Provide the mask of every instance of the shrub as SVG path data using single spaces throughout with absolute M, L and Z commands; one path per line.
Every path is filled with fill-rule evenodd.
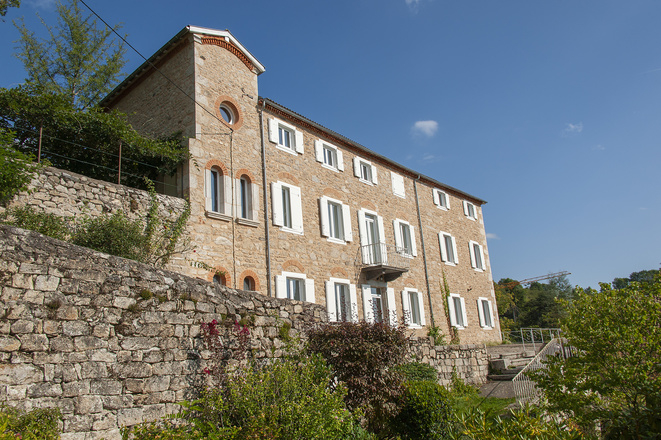
M 409 363 L 400 365 L 396 367 L 396 370 L 400 372 L 408 381 L 427 381 L 437 383 L 438 379 L 438 373 L 436 369 L 428 364 L 419 362 L 411 362 Z
M 354 323 L 345 322 L 338 324 L 330 324 L 321 326 L 308 332 L 309 339 L 308 348 L 310 352 L 320 354 L 326 359 L 338 380 L 346 384 L 348 391 L 345 401 L 351 410 L 363 410 L 370 432 L 381 433 L 388 429 L 390 419 L 398 413 L 404 390 L 402 374 L 397 371 L 395 367 L 403 362 L 409 344 L 403 327 L 394 328 L 386 324 Z
M 39 212 L 28 206 L 11 208 L 7 211 L 4 223 L 21 228 L 35 231 L 41 234 L 46 235 L 61 240 L 65 240 L 68 236 L 69 232 L 67 223 L 65 219 L 54 214 L 50 213 Z
M 9 201 L 19 192 L 26 189 L 34 174 L 40 169 L 42 165 L 33 162 L 34 157 L 23 153 L 13 148 L 14 140 L 14 133 L 3 128 L 0 131 L 0 205 L 4 206 Z
M 123 212 L 117 212 L 110 216 L 85 219 L 72 236 L 72 242 L 77 245 L 86 247 L 109 254 L 121 257 L 143 262 L 148 258 L 145 252 L 147 247 L 142 224 L 138 221 L 128 219 Z
M 4 406 L 0 406 L 0 440 L 13 440 L 17 439 L 28 440 L 55 440 L 60 438 L 58 424 L 58 422 L 61 418 L 60 410 L 56 408 L 41 409 L 37 409 L 27 412 L 12 407 Z
M 432 440 L 449 438 L 452 420 L 452 412 L 448 402 L 448 391 L 438 384 L 427 381 L 407 381 L 404 403 L 399 414 L 393 420 L 394 431 L 400 434 L 403 439 L 409 439 Z

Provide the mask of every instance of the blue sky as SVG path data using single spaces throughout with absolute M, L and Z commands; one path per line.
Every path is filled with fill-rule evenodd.
M 267 69 L 259 78 L 260 94 L 409 167 L 488 201 L 483 209 L 494 278 L 522 279 L 567 269 L 572 284 L 589 286 L 640 270 L 658 268 L 661 263 L 661 188 L 658 168 L 661 161 L 661 4 L 658 0 L 509 0 L 401 0 L 269 1 L 263 0 L 183 2 L 167 0 L 86 0 L 109 23 L 121 22 L 131 44 L 148 57 L 187 24 L 230 30 Z M 24 81 L 22 65 L 12 55 L 18 34 L 10 20 L 24 15 L 27 25 L 38 31 L 37 10 L 48 23 L 54 22 L 52 0 L 24 0 L 21 9 L 11 9 L 0 27 L 0 57 L 3 62 L 0 86 L 11 87 Z M 142 62 L 137 54 L 128 51 L 127 74 Z

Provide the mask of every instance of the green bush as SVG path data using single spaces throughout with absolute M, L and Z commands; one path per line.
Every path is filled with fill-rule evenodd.
M 143 262 L 147 259 L 146 250 L 146 242 L 141 222 L 128 219 L 123 212 L 116 212 L 115 215 L 85 219 L 77 229 L 72 237 L 73 244 L 86 247 L 109 254 Z
M 3 223 L 21 228 L 35 231 L 41 234 L 46 235 L 61 240 L 65 240 L 68 236 L 69 232 L 67 223 L 65 219 L 54 214 L 50 213 L 39 212 L 28 206 L 20 207 L 10 208 L 6 213 Z
M 4 206 L 19 192 L 26 189 L 34 174 L 40 169 L 42 165 L 36 163 L 33 156 L 20 152 L 13 147 L 15 134 L 4 128 L 0 128 L 0 205 Z
M 408 381 L 427 381 L 435 383 L 438 381 L 438 373 L 435 368 L 426 363 L 416 362 L 411 362 L 409 363 L 400 365 L 396 367 L 396 370 L 400 372 Z
M 11 407 L 5 406 L 0 406 L 0 440 L 56 440 L 60 438 L 58 426 L 58 422 L 61 418 L 60 410 L 56 408 L 40 409 L 35 409 L 28 412 Z
M 452 426 L 452 412 L 448 402 L 448 391 L 438 384 L 428 381 L 411 381 L 406 384 L 405 400 L 400 412 L 394 419 L 393 430 L 401 435 L 402 439 L 436 440 L 449 438 L 449 434 Z

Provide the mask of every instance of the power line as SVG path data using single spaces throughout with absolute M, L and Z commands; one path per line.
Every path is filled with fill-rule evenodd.
M 217 121 L 224 122 L 218 117 L 195 99 L 195 97 L 191 96 L 151 62 L 127 41 L 127 39 L 120 35 L 115 28 L 111 26 L 83 0 L 78 0 L 100 20 L 119 38 L 130 48 L 136 53 L 155 70 L 160 74 L 171 84 L 188 98 L 193 101 L 193 103 L 199 107 Z M 232 128 L 228 127 L 230 131 L 229 135 L 234 132 Z

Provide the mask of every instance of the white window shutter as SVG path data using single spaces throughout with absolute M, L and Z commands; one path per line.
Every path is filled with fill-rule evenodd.
M 441 206 L 438 190 L 434 189 L 433 190 L 433 201 L 435 205 L 440 206 Z
M 353 237 L 351 221 L 351 210 L 349 206 L 342 204 L 342 215 L 343 221 L 344 237 L 345 241 L 349 242 L 353 241 Z
M 362 209 L 358 211 L 359 232 L 360 238 L 360 242 L 362 254 L 362 262 L 368 261 L 371 255 L 370 250 L 365 247 L 369 244 L 369 240 L 367 234 L 365 212 Z
M 373 184 L 377 185 L 378 183 L 377 169 L 375 165 L 371 165 L 372 181 Z
M 278 275 L 275 277 L 276 281 L 275 285 L 276 289 L 276 298 L 285 298 L 287 297 L 287 293 L 286 278 L 285 276 Z
M 493 313 L 492 301 L 488 301 L 488 306 L 490 318 L 490 320 L 492 327 L 489 328 L 495 328 L 495 323 Z
M 452 251 L 454 256 L 454 260 L 455 264 L 458 264 L 457 247 L 455 238 L 452 235 L 451 240 L 453 248 Z
M 402 290 L 401 292 L 402 304 L 403 316 L 407 325 L 409 325 L 411 320 L 411 316 L 410 301 L 407 290 Z
M 212 194 L 211 185 L 212 180 L 211 177 L 211 170 L 205 170 L 204 174 L 205 180 L 204 188 L 205 202 L 205 211 L 212 211 L 212 197 L 211 199 Z
M 475 250 L 474 243 L 473 241 L 469 241 L 469 250 L 471 266 L 472 268 L 476 268 Z
M 344 166 L 343 155 L 342 151 L 338 149 L 337 152 L 337 160 L 338 170 L 340 171 L 344 171 Z
M 354 173 L 355 177 L 361 177 L 360 168 L 360 161 L 358 157 L 354 157 L 353 161 L 353 165 Z
M 268 129 L 269 135 L 269 141 L 273 143 L 278 143 L 278 123 L 276 119 L 271 118 L 269 121 Z
M 303 134 L 300 130 L 295 130 L 295 147 L 297 153 L 302 154 L 304 153 L 304 139 Z
M 423 297 L 421 292 L 416 292 L 416 294 L 418 298 L 418 302 L 420 317 L 420 325 L 422 326 L 426 326 L 425 310 L 424 308 Z
M 319 200 L 320 214 L 321 232 L 322 236 L 329 237 L 330 235 L 329 215 L 328 208 L 328 199 L 326 196 L 322 196 Z
M 253 221 L 257 221 L 259 213 L 259 189 L 258 185 L 252 183 L 250 184 L 251 188 L 251 218 Z
M 449 211 L 450 207 L 450 198 L 447 192 L 446 194 L 445 192 L 444 196 L 445 200 L 445 206 Z
M 465 302 L 464 298 L 460 298 L 462 311 L 461 309 L 464 325 L 464 327 L 466 327 L 468 326 L 466 310 Z
M 277 226 L 284 226 L 284 216 L 282 202 L 282 185 L 274 181 L 271 185 L 272 207 L 273 223 Z
M 223 213 L 227 215 L 233 215 L 232 206 L 232 183 L 233 179 L 228 175 L 223 175 L 223 193 L 224 191 L 223 198 Z
M 337 321 L 337 317 L 335 299 L 334 283 L 330 281 L 326 281 L 325 283 L 326 301 L 328 317 L 330 322 L 334 322 Z
M 414 226 L 409 225 L 410 231 L 411 244 L 412 250 L 412 254 L 413 256 L 417 256 L 417 250 L 416 241 L 415 230 Z
M 486 262 L 484 256 L 483 247 L 482 245 L 478 245 L 478 247 L 480 255 L 480 260 L 482 263 L 482 269 L 486 270 Z
M 400 221 L 396 219 L 394 220 L 393 221 L 393 226 L 395 242 L 395 245 L 398 251 L 401 249 L 402 245 L 402 239 L 401 234 Z
M 384 226 L 383 219 L 381 216 L 377 216 L 377 218 L 379 237 L 380 243 L 386 243 L 385 239 Z
M 292 229 L 298 232 L 303 233 L 303 216 L 302 212 L 301 189 L 298 187 L 290 187 L 291 206 L 292 218 Z
M 305 301 L 312 303 L 316 303 L 315 292 L 315 287 L 314 280 L 312 279 L 305 279 Z
M 448 261 L 448 255 L 445 243 L 445 235 L 443 232 L 439 232 L 438 236 L 439 240 L 439 244 L 441 255 L 441 259 L 444 263 Z
M 241 201 L 241 184 L 240 179 L 234 179 L 234 189 L 235 194 L 234 203 L 236 208 L 235 210 L 237 217 L 241 217 L 242 210 Z
M 463 201 L 463 205 L 464 213 L 466 216 L 469 216 L 468 205 L 466 201 Z
M 321 162 L 323 163 L 324 159 L 323 144 L 321 140 L 315 140 L 315 155 L 316 161 Z
M 349 319 L 353 322 L 358 322 L 358 312 L 357 293 L 357 289 L 355 284 L 350 284 L 349 288 L 350 292 L 350 315 Z
M 451 326 L 455 327 L 457 326 L 456 315 L 456 311 L 454 305 L 453 297 L 448 295 L 447 299 L 448 303 L 448 309 Z
M 478 298 L 477 301 L 478 314 L 479 318 L 479 323 L 482 328 L 485 328 L 485 318 L 484 316 L 482 304 L 483 298 Z
M 395 292 L 394 288 L 387 288 L 387 299 L 388 321 L 392 327 L 396 327 L 398 324 L 398 319 L 395 298 Z
M 362 285 L 363 308 L 364 310 L 364 320 L 369 323 L 374 323 L 374 317 L 372 301 L 371 292 L 371 287 L 368 285 Z

